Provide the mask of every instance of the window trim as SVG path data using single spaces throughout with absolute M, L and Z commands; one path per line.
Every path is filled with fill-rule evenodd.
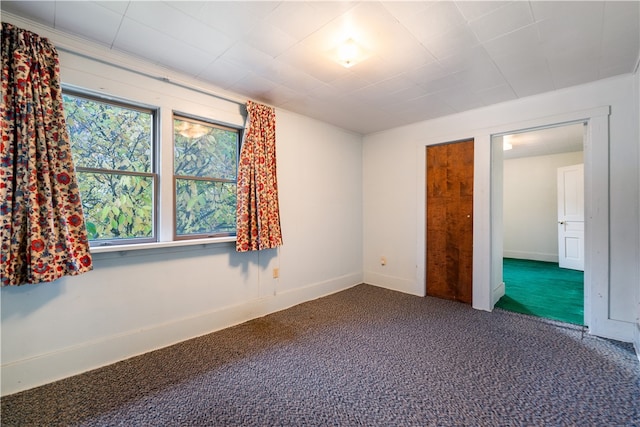
M 212 238 L 206 238 L 182 240 L 163 241 L 144 243 L 133 243 L 124 245 L 98 246 L 91 247 L 91 254 L 98 254 L 117 252 L 123 254 L 130 252 L 161 249 L 166 248 L 166 249 L 193 246 L 207 247 L 209 245 L 215 245 L 223 243 L 236 243 L 236 235 L 232 236 L 227 236 Z

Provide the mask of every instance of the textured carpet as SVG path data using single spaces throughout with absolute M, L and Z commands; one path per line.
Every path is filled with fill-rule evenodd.
M 511 311 L 579 325 L 584 325 L 584 273 L 580 271 L 560 268 L 557 263 L 518 259 L 506 258 L 503 261 L 503 279 L 506 285 L 505 295 L 497 302 L 496 307 Z
M 499 310 L 492 313 L 474 310 L 467 305 L 428 297 L 422 298 L 361 284 L 348 290 L 233 327 L 52 384 L 2 398 L 2 425 L 13 426 L 341 426 L 628 426 L 640 424 L 640 366 L 631 345 L 586 335 L 582 340 L 580 327 Z

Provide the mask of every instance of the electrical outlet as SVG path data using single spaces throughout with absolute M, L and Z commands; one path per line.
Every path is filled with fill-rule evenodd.
M 273 276 L 274 280 L 275 278 L 279 278 L 279 268 L 273 268 Z
M 380 260 L 380 264 L 383 266 L 385 266 L 387 264 L 387 260 L 386 257 L 382 256 L 381 256 Z

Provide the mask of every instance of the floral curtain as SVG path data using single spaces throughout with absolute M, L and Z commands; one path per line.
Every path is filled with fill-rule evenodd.
M 276 173 L 275 109 L 248 100 L 247 104 L 248 122 L 244 143 L 241 148 L 238 174 L 237 197 L 237 233 L 236 250 L 241 252 L 275 248 L 282 245 Z
M 76 275 L 93 269 L 79 193 L 64 116 L 57 50 L 48 40 L 30 32 L 2 22 L 2 98 L 0 106 L 1 121 L 0 164 L 0 285 L 5 286 L 52 281 L 66 275 Z

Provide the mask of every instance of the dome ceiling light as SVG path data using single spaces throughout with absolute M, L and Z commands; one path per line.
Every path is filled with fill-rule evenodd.
M 361 62 L 367 57 L 365 49 L 360 45 L 352 38 L 349 38 L 337 47 L 337 59 L 340 64 L 346 68 L 350 68 L 356 64 Z

